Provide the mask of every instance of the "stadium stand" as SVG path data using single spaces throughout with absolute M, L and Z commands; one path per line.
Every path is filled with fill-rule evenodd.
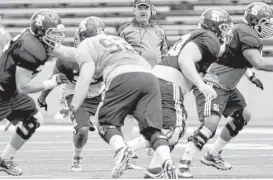
M 1 24 L 5 26 L 7 30 L 14 36 L 29 25 L 29 19 L 35 10 L 42 8 L 51 8 L 60 14 L 66 27 L 66 36 L 65 44 L 71 44 L 73 41 L 73 37 L 76 27 L 83 18 L 91 15 L 102 17 L 105 21 L 108 27 L 107 29 L 107 33 L 112 34 L 116 34 L 118 27 L 122 24 L 131 20 L 133 16 L 132 8 L 133 0 L 38 0 L 6 0 L 4 1 L 0 1 L 0 12 L 2 16 Z M 170 45 L 182 35 L 196 28 L 201 12 L 207 8 L 215 6 L 225 9 L 230 13 L 235 24 L 236 23 L 241 22 L 244 9 L 248 3 L 255 1 L 253 0 L 227 0 L 223 1 L 215 0 L 170 0 L 166 1 L 160 0 L 152 0 L 153 4 L 155 5 L 158 12 L 155 21 L 161 24 L 166 31 Z M 268 56 L 273 54 L 273 39 L 264 40 L 264 55 Z M 265 0 L 266 3 L 272 4 L 272 0 Z

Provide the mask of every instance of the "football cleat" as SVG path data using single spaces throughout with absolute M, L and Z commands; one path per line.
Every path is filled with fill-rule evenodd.
M 73 164 L 71 168 L 71 171 L 75 172 L 79 172 L 82 171 L 82 161 L 83 157 L 81 156 L 74 156 L 73 160 Z
M 217 154 L 211 154 L 208 152 L 201 158 L 201 162 L 206 165 L 208 166 L 212 166 L 220 170 L 230 170 L 232 167 L 232 165 L 228 163 L 225 162 L 221 156 L 221 152 Z
M 128 169 L 128 164 L 130 161 L 132 157 L 132 151 L 129 147 L 125 146 L 126 147 L 122 147 L 116 154 L 115 157 L 116 161 L 113 169 L 111 175 L 112 173 L 112 178 L 116 179 L 117 178 L 118 178 L 123 174 L 126 169 Z
M 191 162 L 189 161 L 184 160 L 180 160 L 178 167 L 178 171 L 177 171 L 179 179 L 180 178 L 193 178 L 193 175 L 190 173 L 189 168 Z
M 22 175 L 23 172 L 22 169 L 19 168 L 16 163 L 13 162 L 13 159 L 6 160 L 0 159 L 0 171 L 3 171 L 10 175 L 14 176 L 18 176 Z
M 178 179 L 177 169 L 176 168 L 171 161 L 172 160 L 166 160 L 163 164 L 163 168 L 164 178 L 169 179 Z

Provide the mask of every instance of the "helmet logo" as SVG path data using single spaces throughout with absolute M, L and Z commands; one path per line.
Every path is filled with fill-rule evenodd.
M 220 21 L 221 12 L 219 11 L 212 11 L 211 16 L 211 20 L 218 22 Z
M 256 5 L 255 5 L 251 8 L 251 12 L 250 13 L 256 16 L 258 13 L 260 9 L 260 6 Z
M 42 15 L 38 14 L 35 20 L 35 25 L 38 26 L 43 26 L 43 24 L 42 23 L 45 17 Z

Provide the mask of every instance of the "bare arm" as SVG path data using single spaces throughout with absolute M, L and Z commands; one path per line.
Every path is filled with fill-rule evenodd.
M 204 84 L 204 82 L 198 72 L 196 68 L 195 63 L 200 61 L 202 59 L 202 55 L 199 49 L 195 43 L 191 42 L 188 42 L 182 50 L 179 55 L 178 60 L 181 70 L 187 79 L 197 87 L 198 87 L 203 84 Z
M 243 51 L 243 53 L 244 57 L 258 70 L 269 71 L 273 71 L 273 59 L 271 59 L 263 58 L 259 50 L 257 49 L 247 49 Z
M 79 77 L 76 84 L 75 91 L 71 105 L 76 110 L 80 107 L 86 97 L 87 94 L 89 89 L 89 86 L 92 80 L 95 70 L 95 65 L 93 61 L 89 61 L 83 63 L 80 68 L 80 72 Z
M 44 90 L 40 95 L 38 99 L 39 99 L 40 102 L 45 102 L 47 97 L 53 89 L 47 89 L 49 90 Z M 57 70 L 56 65 L 53 70 L 52 76 L 51 77 L 56 74 L 60 73 L 58 69 Z
M 15 73 L 16 79 L 16 83 L 17 89 L 19 93 L 26 93 L 24 94 L 30 93 L 34 93 L 45 90 L 44 89 L 44 85 L 43 82 L 39 82 L 31 80 L 33 72 L 24 68 L 20 67 L 16 67 L 16 75 Z
M 59 57 L 59 58 L 69 61 L 74 61 L 75 63 L 76 55 L 76 48 L 74 47 L 72 47 L 61 45 L 58 47 L 53 49 L 52 53 L 51 51 L 51 56 Z
M 51 77 L 51 79 L 44 81 L 36 81 L 32 80 L 32 76 L 33 72 L 24 68 L 17 66 L 16 69 L 15 77 L 16 85 L 18 92 L 21 93 L 27 94 L 30 93 L 34 93 L 42 91 L 49 89 L 51 89 L 57 86 L 62 83 L 66 82 L 67 80 L 66 76 L 62 74 L 56 74 Z

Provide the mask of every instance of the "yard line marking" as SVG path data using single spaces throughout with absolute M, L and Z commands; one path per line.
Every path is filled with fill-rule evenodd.
M 46 158 L 40 159 L 36 159 L 38 158 L 32 159 L 19 159 L 21 158 L 16 159 L 16 162 L 23 162 L 28 161 L 32 162 L 41 161 L 62 161 L 69 160 L 70 162 L 71 158 L 72 157 L 68 157 L 66 158 L 54 158 L 44 159 Z M 223 156 L 221 157 L 232 159 L 232 158 L 236 158 L 236 160 L 239 156 L 241 158 L 258 157 L 273 157 L 273 155 L 260 155 L 251 154 L 247 155 L 233 155 Z M 110 160 L 114 158 L 112 156 L 110 157 L 96 156 L 92 156 L 92 159 L 101 160 L 99 159 L 103 160 L 105 159 Z M 175 155 L 171 156 L 174 158 L 178 158 L 178 156 L 179 156 L 180 159 L 180 155 Z M 197 156 L 195 157 L 193 158 L 195 159 L 199 159 L 203 156 Z M 138 159 L 144 159 L 145 157 L 146 156 L 142 156 Z
M 238 149 L 238 150 L 240 149 L 245 150 L 243 149 L 254 150 L 273 150 L 273 145 L 265 144 L 252 144 L 246 143 L 232 143 L 234 144 L 229 144 L 224 148 L 227 149 L 234 150 Z M 18 151 L 21 153 L 36 152 L 69 152 L 73 151 L 72 147 L 71 149 L 36 149 L 22 150 Z M 84 149 L 84 151 L 113 151 L 110 147 L 108 148 L 94 148 Z M 187 146 L 187 144 L 177 144 L 176 149 L 185 149 Z M 208 149 L 214 144 L 208 144 L 203 148 L 208 148 Z M 140 149 L 143 150 L 147 150 L 145 149 Z

